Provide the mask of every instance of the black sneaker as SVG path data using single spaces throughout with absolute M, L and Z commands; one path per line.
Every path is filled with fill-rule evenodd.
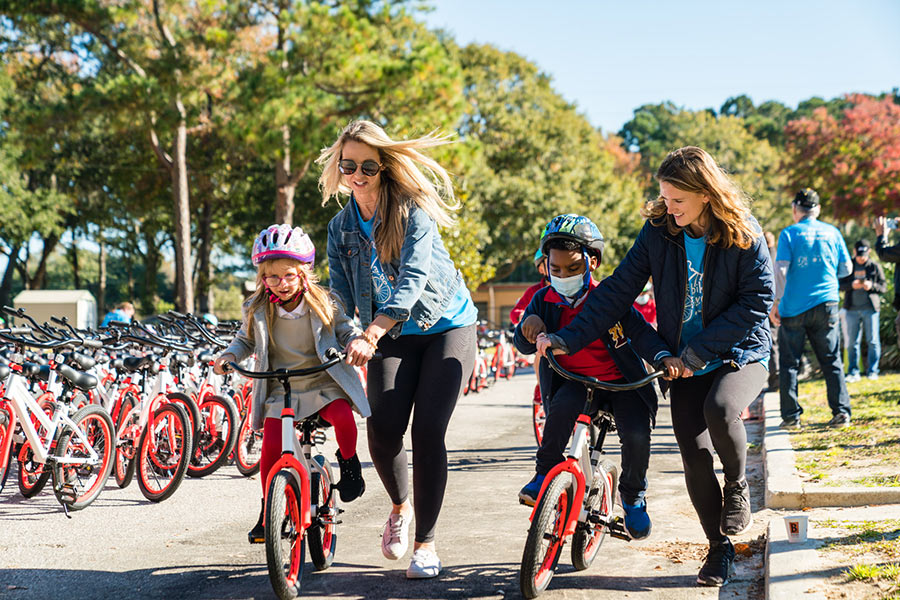
M 357 453 L 348 459 L 343 458 L 339 449 L 335 454 L 339 464 L 340 472 L 340 481 L 336 486 L 339 492 L 340 497 L 343 502 L 350 502 L 361 496 L 365 490 L 365 483 L 361 471 L 361 466 Z
M 838 413 L 826 424 L 829 426 L 835 428 L 843 428 L 849 426 L 851 419 L 849 415 L 845 413 Z
M 794 418 L 789 418 L 783 419 L 779 426 L 780 428 L 787 429 L 799 429 L 801 426 L 801 422 L 799 416 Z
M 723 505 L 720 523 L 720 530 L 723 535 L 739 535 L 746 532 L 752 524 L 752 515 L 750 501 L 749 488 L 746 479 L 734 482 L 725 482 L 723 493 Z
M 261 502 L 261 508 L 257 524 L 248 533 L 248 540 L 250 544 L 261 544 L 265 542 L 264 516 L 265 506 L 265 502 L 264 498 Z
M 721 542 L 711 542 L 707 556 L 697 578 L 697 583 L 704 586 L 720 587 L 727 583 L 728 579 L 734 573 L 733 563 L 735 555 L 734 547 L 728 538 Z

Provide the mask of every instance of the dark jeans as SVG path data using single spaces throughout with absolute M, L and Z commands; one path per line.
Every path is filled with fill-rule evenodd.
M 798 377 L 805 339 L 808 338 L 824 374 L 826 384 L 828 404 L 834 416 L 840 413 L 851 414 L 850 403 L 843 372 L 840 344 L 839 310 L 837 302 L 826 302 L 812 308 L 801 314 L 790 317 L 782 317 L 779 333 L 780 373 L 780 403 L 782 419 L 796 419 L 804 412 L 798 401 Z
M 594 409 L 602 403 L 610 403 L 622 449 L 621 454 L 622 468 L 619 483 L 619 490 L 623 502 L 634 505 L 644 496 L 648 483 L 646 477 L 650 452 L 651 417 L 649 408 L 636 391 L 614 392 L 596 390 Z M 586 390 L 582 384 L 566 380 L 562 383 L 550 399 L 542 442 L 536 457 L 536 473 L 545 475 L 557 464 L 566 459 L 564 455 L 576 420 L 585 404 Z
M 727 364 L 703 375 L 671 381 L 670 396 L 673 428 L 683 463 L 686 486 L 707 538 L 716 543 L 724 538 L 720 531 L 720 522 L 723 503 L 722 488 L 715 473 L 714 452 L 718 455 L 726 482 L 745 479 L 747 445 L 746 430 L 740 414 L 758 395 L 766 381 L 767 372 L 760 362 L 754 362 L 737 369 Z
M 779 375 L 779 366 L 778 335 L 779 327 L 775 326 L 770 323 L 770 329 L 772 336 L 772 344 L 768 366 L 769 370 L 768 381 L 767 386 L 769 391 L 778 391 L 780 378 Z

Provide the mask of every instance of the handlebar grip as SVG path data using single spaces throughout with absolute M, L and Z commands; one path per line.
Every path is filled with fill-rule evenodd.
M 93 349 L 99 349 L 103 348 L 103 342 L 99 340 L 89 339 L 85 339 L 81 341 L 82 346 Z
M 0 310 L 1 310 L 6 313 L 12 315 L 18 314 L 18 312 L 16 308 L 5 305 Z
M 5 329 L 0 330 L 0 333 L 4 333 L 10 335 L 26 335 L 31 333 L 32 329 L 29 327 L 15 327 L 11 328 Z
M 68 324 L 68 320 L 66 316 L 61 318 L 55 316 L 51 316 L 50 319 L 53 322 L 64 326 Z
M 107 325 L 110 326 L 124 328 L 129 328 L 130 324 L 125 322 L 114 320 L 110 320 Z

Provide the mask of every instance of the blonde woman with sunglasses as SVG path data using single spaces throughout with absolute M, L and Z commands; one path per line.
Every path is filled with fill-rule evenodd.
M 323 166 L 319 182 L 325 204 L 333 197 L 350 196 L 340 213 L 329 222 L 327 248 L 332 286 L 351 316 L 357 311 L 365 333 L 345 349 L 352 364 L 364 364 L 377 349 L 384 358 L 368 363 L 368 396 L 372 413 L 367 422 L 370 455 L 393 506 L 382 535 L 382 554 L 395 561 L 407 554 L 409 522 L 416 521 L 413 555 L 407 573 L 407 578 L 435 578 L 442 568 L 435 547 L 435 531 L 447 480 L 446 429 L 475 359 L 477 310 L 461 277 L 443 244 L 438 227 L 454 227 L 450 211 L 456 208 L 450 176 L 443 167 L 421 151 L 448 143 L 448 138 L 434 134 L 410 140 L 392 140 L 378 124 L 357 120 L 346 127 L 332 146 L 323 150 L 317 162 Z M 412 503 L 409 498 L 408 463 L 403 438 L 410 421 L 413 457 Z

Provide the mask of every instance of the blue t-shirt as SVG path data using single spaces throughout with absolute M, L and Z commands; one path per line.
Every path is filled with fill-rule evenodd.
M 706 247 L 706 237 L 693 238 L 685 232 L 684 238 L 686 254 L 688 279 L 684 306 L 682 332 L 679 344 L 679 354 L 689 344 L 690 340 L 703 330 L 702 313 L 703 275 L 704 267 L 703 263 Z M 694 373 L 695 376 L 708 373 L 722 365 L 722 359 L 715 359 L 707 364 L 705 368 Z
M 784 229 L 780 234 L 775 261 L 786 261 L 790 263 L 787 272 L 783 296 L 779 305 L 779 314 L 783 317 L 796 316 L 825 302 L 839 302 L 839 292 L 838 277 L 849 273 L 842 273 L 843 269 L 851 259 L 845 243 L 838 229 L 833 226 L 808 217 Z
M 115 321 L 129 323 L 130 323 L 132 318 L 125 314 L 121 309 L 115 309 L 107 314 L 102 321 L 100 327 L 107 327 L 111 321 Z
M 449 303 L 442 317 L 431 327 L 427 331 L 423 331 L 417 324 L 414 319 L 409 319 L 402 324 L 401 335 L 428 335 L 442 332 L 455 328 L 474 324 L 478 317 L 477 310 L 465 285 L 461 285 Z M 352 199 L 361 229 L 370 242 L 371 269 L 373 286 L 373 302 L 379 308 L 387 302 L 393 292 L 393 287 L 388 280 L 378 256 L 372 235 L 372 231 L 375 220 L 375 213 L 369 221 L 363 219 L 359 211 L 357 203 Z

